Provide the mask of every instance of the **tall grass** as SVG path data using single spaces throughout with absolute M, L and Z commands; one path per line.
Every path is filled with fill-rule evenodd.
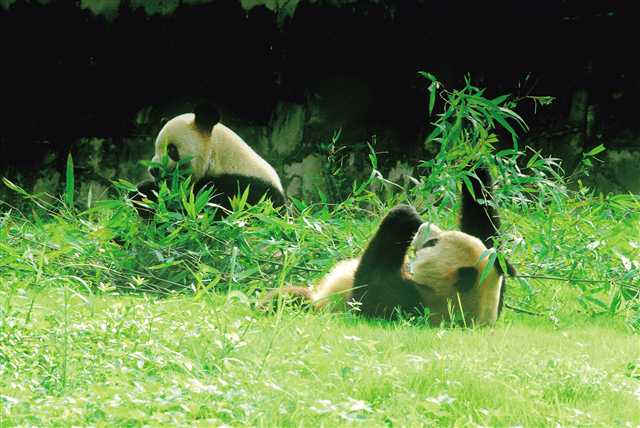
M 68 156 L 65 192 L 61 200 L 31 194 L 5 178 L 3 182 L 28 200 L 29 215 L 4 203 L 0 245 L 0 275 L 14 283 L 48 285 L 61 279 L 86 291 L 104 291 L 165 293 L 223 291 L 233 290 L 251 299 L 259 291 L 285 283 L 306 283 L 316 279 L 340 259 L 357 255 L 387 209 L 399 202 L 409 202 L 423 212 L 426 218 L 445 227 L 455 227 L 459 185 L 469 186 L 473 168 L 481 163 L 491 166 L 497 181 L 496 201 L 505 217 L 499 255 L 508 254 L 523 273 L 509 299 L 512 305 L 546 313 L 558 304 L 535 299 L 540 289 L 559 286 L 577 291 L 573 303 L 592 314 L 625 314 L 636 327 L 638 322 L 639 258 L 640 239 L 638 226 L 640 202 L 634 195 L 598 195 L 583 186 L 570 191 L 558 161 L 526 148 L 522 150 L 513 123 L 523 131 L 528 127 L 512 109 L 514 101 L 506 95 L 490 100 L 468 80 L 462 90 L 445 90 L 433 75 L 425 74 L 430 81 L 429 108 L 440 98 L 443 112 L 434 117 L 434 130 L 425 143 L 435 149 L 433 159 L 418 162 L 418 173 L 411 187 L 384 199 L 371 189 L 384 178 L 377 168 L 377 155 L 371 150 L 371 175 L 363 181 L 350 184 L 348 198 L 319 205 L 292 198 L 288 212 L 280 217 L 268 201 L 248 208 L 244 194 L 235 199 L 236 210 L 222 221 L 213 221 L 216 208 L 207 202 L 211 189 L 194 196 L 189 178 L 182 179 L 179 168 L 169 174 L 159 189 L 153 222 L 140 221 L 130 201 L 123 196 L 134 187 L 122 179 L 115 183 L 122 191 L 122 198 L 88 203 L 83 211 L 74 197 L 73 161 Z M 499 129 L 506 130 L 512 145 L 496 150 Z M 597 148 L 584 156 L 586 165 L 603 148 Z
M 65 192 L 60 198 L 30 193 L 5 177 L 3 183 L 25 198 L 21 206 L 0 205 L 0 425 L 192 425 L 329 426 L 365 423 L 380 426 L 461 425 L 559 425 L 635 426 L 638 422 L 638 338 L 627 333 L 640 330 L 640 201 L 633 195 L 600 195 L 565 176 L 558 161 L 521 145 L 516 131 L 527 130 L 508 95 L 488 100 L 469 80 L 461 90 L 446 90 L 430 74 L 429 106 L 442 105 L 427 143 L 433 158 L 418 161 L 412 185 L 384 197 L 373 189 L 386 180 L 378 169 L 375 149 L 370 151 L 371 175 L 345 186 L 339 173 L 325 204 L 293 198 L 287 211 L 280 216 L 267 200 L 252 207 L 238 194 L 232 214 L 217 222 L 207 193 L 193 194 L 190 181 L 174 173 L 160 186 L 153 221 L 142 221 L 125 195 L 133 186 L 122 179 L 115 183 L 122 195 L 114 200 L 77 201 L 72 158 L 68 157 Z M 305 284 L 319 279 L 337 260 L 358 255 L 385 212 L 400 201 L 416 205 L 426 218 L 444 227 L 455 227 L 459 187 L 468 184 L 475 165 L 489 164 L 498 184 L 496 199 L 505 220 L 499 254 L 508 256 L 522 274 L 508 289 L 506 314 L 494 330 L 440 330 L 404 320 L 394 323 L 365 322 L 350 314 L 309 314 L 283 308 L 276 316 L 264 316 L 252 308 L 261 291 L 288 283 Z M 600 147 L 584 155 L 584 171 L 588 171 Z

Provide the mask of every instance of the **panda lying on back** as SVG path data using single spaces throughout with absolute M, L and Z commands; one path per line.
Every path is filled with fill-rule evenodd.
M 270 199 L 275 207 L 285 206 L 286 197 L 279 176 L 272 166 L 261 157 L 233 131 L 221 123 L 219 112 L 213 106 L 201 105 L 196 108 L 194 113 L 188 113 L 177 116 L 167 122 L 158 134 L 155 143 L 155 153 L 151 162 L 160 163 L 166 152 L 169 159 L 168 168 L 173 169 L 180 160 L 190 157 L 189 165 L 193 179 L 195 193 L 207 185 L 215 187 L 212 202 L 227 209 L 231 208 L 229 198 L 243 192 L 249 186 L 248 203 L 255 204 L 265 195 Z M 145 197 L 155 201 L 154 191 L 158 190 L 157 180 L 161 174 L 159 168 L 150 168 L 149 173 L 155 178 L 138 184 L 138 193 L 132 198 L 140 214 L 144 217 L 151 215 L 148 208 L 139 203 Z M 218 216 L 223 214 L 219 211 Z
M 398 311 L 421 316 L 428 307 L 430 323 L 437 325 L 442 321 L 450 321 L 452 316 L 468 325 L 493 324 L 500 314 L 505 287 L 504 274 L 497 260 L 483 281 L 478 281 L 488 261 L 486 250 L 494 245 L 493 239 L 501 225 L 498 214 L 494 207 L 480 205 L 469 192 L 466 186 L 462 186 L 462 210 L 460 220 L 461 231 L 444 231 L 429 223 L 424 223 L 415 210 L 407 205 L 395 206 L 385 217 L 361 257 L 340 262 L 314 289 L 291 287 L 276 290 L 268 295 L 266 301 L 270 302 L 277 294 L 288 294 L 304 298 L 316 308 L 322 308 L 335 298 L 342 302 L 353 301 L 359 302 L 360 312 L 363 316 L 389 319 L 397 316 Z M 473 180 L 474 194 L 480 198 L 483 193 L 481 182 L 485 185 L 484 199 L 490 199 L 491 178 L 487 169 L 476 169 L 480 182 Z M 415 250 L 415 258 L 409 270 L 407 251 L 412 244 Z M 515 269 L 507 262 L 508 274 L 514 277 Z

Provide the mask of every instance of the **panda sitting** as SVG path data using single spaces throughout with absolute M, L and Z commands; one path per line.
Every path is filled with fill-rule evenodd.
M 167 168 L 172 171 L 177 165 L 185 163 L 190 169 L 195 194 L 206 186 L 215 188 L 211 202 L 223 208 L 216 213 L 216 219 L 231 210 L 230 198 L 243 193 L 248 186 L 248 195 L 247 202 L 252 205 L 258 203 L 265 196 L 270 199 L 275 207 L 283 207 L 286 203 L 286 198 L 280 178 L 274 168 L 251 148 L 240 136 L 220 122 L 220 114 L 216 108 L 208 105 L 200 105 L 191 113 L 182 114 L 169 120 L 160 131 L 155 141 L 155 153 L 151 161 L 154 165 L 161 164 L 166 153 L 168 159 Z M 130 196 L 140 215 L 145 218 L 151 217 L 154 213 L 143 200 L 157 201 L 158 183 L 161 173 L 160 167 L 153 166 L 148 169 L 153 179 L 138 183 L 137 192 Z

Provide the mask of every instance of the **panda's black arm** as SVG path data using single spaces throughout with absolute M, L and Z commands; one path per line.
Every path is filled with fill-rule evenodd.
M 385 217 L 363 253 L 354 278 L 353 299 L 360 302 L 361 313 L 366 316 L 393 318 L 396 314 L 396 309 L 412 312 L 416 310 L 421 311 L 421 300 L 414 283 L 403 276 L 402 270 L 407 250 L 414 236 L 423 221 L 414 209 L 406 205 L 400 205 L 393 208 Z
M 496 207 L 489 204 L 480 205 L 480 203 L 475 200 L 464 183 L 462 185 L 462 206 L 460 220 L 460 230 L 478 238 L 484 243 L 487 248 L 491 248 L 495 246 L 494 238 L 497 238 L 501 224 L 499 213 Z M 478 167 L 475 171 L 479 180 L 471 178 L 472 187 L 476 198 L 493 201 L 493 180 L 489 171 L 486 167 Z M 511 276 L 517 276 L 517 271 L 513 265 L 506 259 L 507 273 Z M 502 273 L 502 267 L 496 264 L 497 269 Z M 504 293 L 505 286 L 502 290 Z
M 499 214 L 496 208 L 488 204 L 481 205 L 468 190 L 467 186 L 463 182 L 462 187 L 462 206 L 460 220 L 460 230 L 478 238 L 484 243 L 487 248 L 492 248 L 494 245 L 494 239 L 498 234 L 501 224 Z M 484 167 L 478 167 L 475 171 L 479 181 L 472 177 L 470 178 L 475 196 L 479 199 L 489 200 L 493 200 L 493 181 L 489 171 Z
M 155 193 L 159 191 L 159 186 L 154 180 L 146 179 L 136 185 L 137 189 L 135 191 L 129 192 L 128 197 L 134 204 L 134 206 L 141 217 L 147 219 L 153 217 L 153 210 L 144 206 L 141 201 L 146 198 L 152 201 L 156 202 L 157 200 Z
M 243 193 L 248 185 L 250 192 L 248 198 L 249 204 L 255 204 L 265 195 L 271 199 L 274 206 L 278 207 L 286 205 L 286 197 L 282 192 L 270 183 L 264 180 L 258 178 L 236 174 L 224 174 L 214 177 L 206 177 L 197 181 L 194 187 L 194 192 L 197 192 L 206 186 L 212 186 L 214 189 L 214 202 L 230 209 L 228 198 Z
M 413 207 L 406 205 L 397 205 L 384 218 L 376 232 L 364 251 L 359 265 L 358 272 L 373 275 L 377 272 L 396 272 L 400 270 L 403 264 L 407 250 L 415 234 L 423 221 Z

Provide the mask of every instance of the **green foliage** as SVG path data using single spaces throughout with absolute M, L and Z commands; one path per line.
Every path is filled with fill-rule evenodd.
M 470 178 L 478 164 L 490 165 L 498 183 L 495 201 L 478 200 L 482 203 L 498 203 L 504 219 L 499 251 L 491 253 L 491 263 L 502 263 L 507 255 L 523 275 L 511 289 L 508 298 L 513 305 L 556 316 L 567 308 L 584 310 L 592 314 L 622 315 L 635 328 L 640 326 L 638 267 L 640 240 L 638 227 L 640 203 L 633 195 L 598 196 L 580 184 L 578 191 L 569 190 L 558 161 L 527 148 L 520 150 L 514 129 L 527 127 L 512 109 L 514 103 L 506 95 L 489 100 L 468 79 L 463 90 L 446 91 L 433 75 L 423 74 L 432 82 L 429 91 L 443 101 L 442 112 L 435 116 L 434 130 L 426 144 L 437 149 L 432 159 L 420 162 L 421 176 L 412 178 L 413 186 L 384 198 L 373 190 L 374 183 L 389 182 L 380 174 L 374 147 L 368 146 L 371 173 L 363 181 L 350 183 L 335 182 L 336 189 L 324 203 L 314 204 L 293 197 L 287 212 L 281 217 L 267 200 L 250 207 L 247 203 L 248 188 L 232 198 L 232 211 L 221 221 L 213 220 L 217 209 L 209 200 L 215 189 L 206 188 L 194 194 L 186 158 L 180 161 L 177 168 L 168 171 L 166 155 L 159 163 L 142 162 L 147 166 L 160 167 L 163 175 L 156 202 L 144 202 L 156 211 L 153 221 L 140 221 L 130 201 L 123 196 L 135 187 L 123 179 L 114 183 L 123 195 L 118 199 L 98 201 L 83 211 L 70 210 L 74 202 L 73 158 L 68 157 L 65 195 L 60 199 L 31 194 L 5 178 L 3 183 L 30 202 L 30 215 L 6 205 L 3 224 L 4 244 L 0 253 L 0 278 L 25 284 L 40 285 L 61 282 L 78 285 L 89 290 L 167 293 L 225 291 L 234 290 L 254 299 L 258 292 L 287 283 L 308 283 L 320 278 L 337 260 L 358 255 L 385 211 L 399 202 L 410 202 L 424 212 L 426 219 L 447 228 L 455 228 L 459 186 L 471 187 Z M 565 288 L 576 292 L 570 302 L 544 300 L 551 285 L 535 276 L 559 278 Z M 326 149 L 335 176 L 342 179 L 337 133 Z M 498 127 L 511 121 L 516 125 L 505 127 L 512 147 L 499 147 Z M 589 161 L 604 149 L 598 146 L 584 156 Z
M 3 177 L 4 185 L 26 199 L 23 209 L 0 203 L 0 425 L 172 425 L 331 426 L 361 422 L 377 426 L 464 425 L 582 425 L 623 426 L 638 420 L 637 338 L 624 331 L 640 330 L 640 200 L 635 195 L 597 195 L 574 177 L 578 190 L 571 190 L 557 160 L 519 145 L 516 131 L 527 127 L 513 110 L 517 100 L 504 96 L 489 100 L 468 81 L 462 90 L 446 91 L 433 75 L 422 74 L 431 81 L 428 98 L 430 113 L 443 101 L 427 144 L 434 156 L 419 163 L 419 175 L 406 190 L 381 175 L 373 145 L 367 147 L 371 172 L 359 182 L 343 183 L 341 150 L 336 145 L 339 134 L 326 146 L 327 172 L 335 177 L 334 188 L 317 204 L 293 198 L 287 211 L 280 216 L 268 200 L 249 206 L 247 188 L 231 199 L 233 210 L 222 220 L 215 220 L 210 188 L 194 193 L 186 162 L 168 172 L 166 155 L 156 166 L 164 171 L 156 202 L 144 201 L 156 211 L 152 221 L 142 221 L 125 195 L 136 187 L 124 180 L 113 183 L 122 195 L 117 199 L 88 203 L 85 211 L 75 207 L 73 160 L 68 157 L 65 193 L 60 197 L 31 193 Z M 308 314 L 282 307 L 275 316 L 266 316 L 252 308 L 260 291 L 284 285 L 315 282 L 338 260 L 358 255 L 387 209 L 399 202 L 410 202 L 426 213 L 424 218 L 446 228 L 455 227 L 460 185 L 469 187 L 476 165 L 490 166 L 498 183 L 496 201 L 504 218 L 500 250 L 491 252 L 492 263 L 503 263 L 506 254 L 523 275 L 509 282 L 505 314 L 495 329 L 427 329 L 420 320 L 404 319 L 394 323 L 367 322 L 350 314 Z M 588 173 L 603 146 L 584 154 L 582 173 Z M 379 182 L 401 189 L 385 197 L 373 189 Z M 500 140 L 501 131 L 507 133 L 506 147 Z
M 142 12 L 148 15 L 170 15 L 174 14 L 179 5 L 195 5 L 203 3 L 207 3 L 207 0 L 131 0 L 126 2 L 119 0 L 82 0 L 80 6 L 84 9 L 88 9 L 96 15 L 101 15 L 112 21 L 117 15 L 120 9 L 127 7 L 137 11 Z M 280 27 L 286 19 L 292 17 L 298 5 L 299 0 L 240 0 L 240 4 L 244 10 L 249 11 L 255 7 L 264 7 L 275 14 Z M 16 0 L 0 0 L 0 7 L 8 8 Z M 40 3 L 49 2 L 46 0 L 39 0 Z

